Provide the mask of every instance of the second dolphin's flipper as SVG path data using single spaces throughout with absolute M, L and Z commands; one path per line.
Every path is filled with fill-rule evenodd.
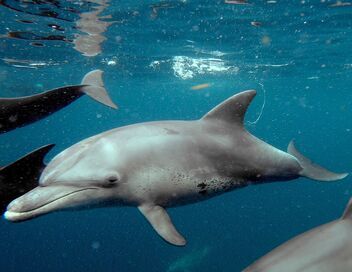
M 328 170 L 314 163 L 309 159 L 300 153 L 296 148 L 293 140 L 289 143 L 288 147 L 287 152 L 293 156 L 297 159 L 302 169 L 300 173 L 301 176 L 320 181 L 332 181 L 339 180 L 344 178 L 349 174 L 347 173 L 335 173 Z
M 102 77 L 103 71 L 101 70 L 93 70 L 85 75 L 81 83 L 83 85 L 87 85 L 82 87 L 82 91 L 86 94 L 99 102 L 112 108 L 117 109 L 117 105 L 113 102 L 109 96 L 107 91 L 106 91 Z
M 54 144 L 50 144 L 41 147 L 31 152 L 12 163 L 6 166 L 0 168 L 0 210 L 2 214 L 5 211 L 7 206 L 11 201 L 38 186 L 38 181 L 41 173 L 45 166 L 44 162 L 44 158 L 49 151 L 54 147 Z
M 141 212 L 149 222 L 157 233 L 166 241 L 171 244 L 178 246 L 184 246 L 186 243 L 186 241 L 182 235 L 178 233 L 165 209 L 163 207 L 156 205 L 142 205 L 138 207 Z

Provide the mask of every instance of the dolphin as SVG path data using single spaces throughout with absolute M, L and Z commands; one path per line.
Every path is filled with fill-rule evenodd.
M 117 107 L 115 103 L 110 98 L 104 86 L 102 79 L 102 75 L 103 71 L 99 70 L 94 70 L 85 75 L 80 85 L 66 86 L 30 96 L 13 98 L 0 98 L 0 133 L 4 133 L 29 124 L 44 118 L 53 113 L 68 105 L 85 94 L 97 101 L 108 106 L 116 109 Z
M 55 156 L 42 173 L 38 187 L 11 202 L 3 216 L 9 221 L 24 221 L 51 212 L 60 210 L 89 208 L 113 205 L 123 205 L 136 206 L 162 238 L 173 245 L 182 246 L 186 244 L 186 240 L 175 228 L 165 208 L 197 202 L 225 192 L 252 184 L 258 184 L 271 181 L 281 181 L 294 179 L 301 176 L 322 181 L 340 180 L 347 175 L 334 173 L 314 164 L 298 152 L 291 142 L 287 153 L 281 151 L 251 135 L 243 126 L 244 114 L 257 91 L 251 90 L 235 95 L 213 109 L 198 121 L 159 121 L 136 124 L 117 128 L 86 139 L 72 146 Z
M 5 212 L 8 203 L 16 198 L 33 189 L 38 185 L 39 178 L 42 171 L 45 167 L 44 158 L 49 151 L 54 147 L 54 144 L 48 144 L 37 149 L 18 159 L 14 162 L 0 168 L 0 210 L 2 213 Z
M 190 272 L 195 270 L 195 268 L 199 267 L 210 254 L 211 249 L 207 246 L 204 246 L 206 247 L 194 249 L 190 252 L 189 253 L 178 258 L 171 263 L 166 271 L 167 272 Z
M 261 258 L 244 270 L 244 272 L 309 272 L 352 272 L 352 198 L 351 198 L 341 218 L 317 227 L 295 237 L 276 248 Z

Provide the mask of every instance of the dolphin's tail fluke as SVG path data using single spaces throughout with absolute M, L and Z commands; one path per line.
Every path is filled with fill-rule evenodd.
M 101 70 L 93 70 L 85 75 L 81 83 L 82 85 L 86 85 L 87 86 L 82 87 L 82 91 L 89 96 L 95 100 L 99 102 L 112 108 L 117 109 L 117 105 L 111 100 L 107 91 L 104 86 L 104 81 L 103 83 L 102 77 L 103 71 Z
M 291 141 L 288 146 L 287 152 L 293 156 L 297 159 L 302 168 L 301 172 L 299 173 L 301 176 L 320 181 L 332 181 L 339 180 L 344 178 L 349 174 L 347 173 L 335 173 L 328 170 L 314 163 L 299 152 L 296 148 L 293 141 Z

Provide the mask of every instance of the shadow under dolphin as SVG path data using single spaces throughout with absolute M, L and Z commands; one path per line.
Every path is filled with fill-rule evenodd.
M 95 70 L 86 74 L 79 85 L 66 86 L 29 96 L 13 98 L 0 98 L 0 133 L 4 133 L 29 124 L 44 118 L 70 104 L 85 94 L 97 101 L 112 108 L 116 109 L 117 105 L 110 98 L 104 86 L 102 78 L 103 71 L 99 70 Z

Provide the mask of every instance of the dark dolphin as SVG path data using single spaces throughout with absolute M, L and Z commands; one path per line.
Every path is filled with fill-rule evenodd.
M 38 185 L 38 181 L 42 171 L 44 169 L 45 165 L 43 161 L 46 155 L 54 146 L 54 144 L 48 144 L 37 149 L 31 152 L 12 163 L 6 166 L 0 168 L 0 209 L 2 213 L 6 210 L 6 206 L 14 199 L 33 189 Z
M 14 98 L 0 98 L 0 133 L 4 133 L 29 124 L 44 118 L 53 113 L 68 105 L 85 94 L 86 94 L 99 102 L 108 106 L 116 109 L 117 107 L 110 98 L 104 86 L 102 79 L 102 70 L 94 70 L 85 75 L 80 85 L 66 86 L 30 96 Z

